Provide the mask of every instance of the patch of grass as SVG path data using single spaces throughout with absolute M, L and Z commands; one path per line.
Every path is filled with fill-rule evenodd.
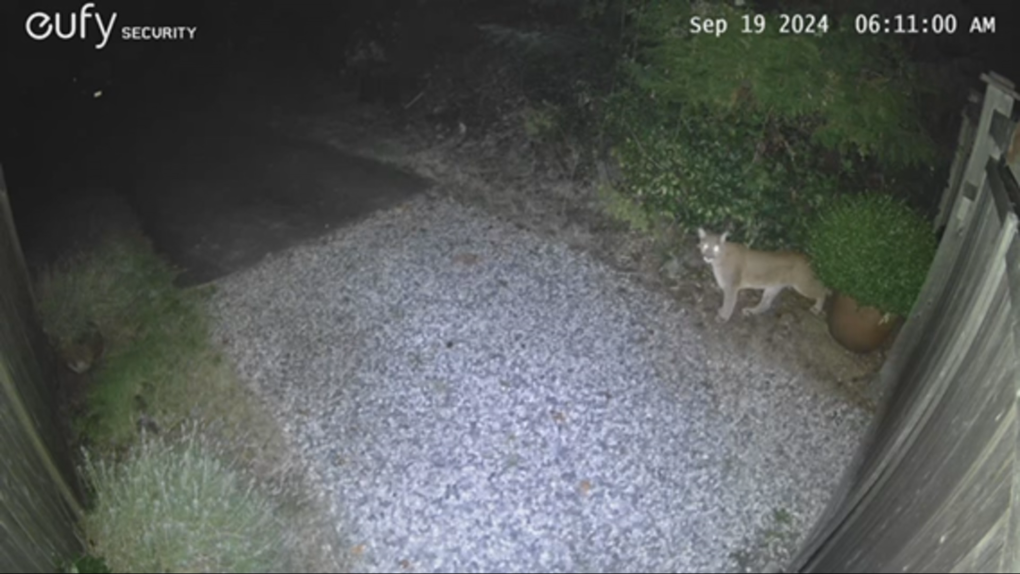
M 608 185 L 601 185 L 598 189 L 598 200 L 604 213 L 613 219 L 626 224 L 629 229 L 643 233 L 649 233 L 655 227 L 651 217 L 642 206 L 632 199 L 617 191 Z
M 173 279 L 175 272 L 154 255 L 145 239 L 137 235 L 125 233 L 107 236 L 95 250 L 65 258 L 43 272 L 36 284 L 39 314 L 44 328 L 58 346 L 69 344 L 87 329 L 90 320 L 99 324 L 106 339 L 117 345 L 133 338 L 141 322 L 141 312 L 154 306 L 161 293 Z
M 143 238 L 132 235 L 110 235 L 95 250 L 62 260 L 42 274 L 37 284 L 38 308 L 44 329 L 60 352 L 83 334 L 91 323 L 98 327 L 104 339 L 105 353 L 94 373 L 95 384 L 89 389 L 86 414 L 74 424 L 91 444 L 102 449 L 126 446 L 134 437 L 139 411 L 163 388 L 171 387 L 190 374 L 178 360 L 192 351 L 204 325 L 199 319 L 192 296 L 173 288 L 174 271 L 154 254 Z
M 114 572 L 289 572 L 285 550 L 286 530 L 275 514 L 275 508 L 250 479 L 219 461 L 220 457 L 195 431 L 172 443 L 145 437 L 125 460 L 116 465 L 86 457 L 84 472 L 94 490 L 93 508 L 85 517 L 83 526 L 91 541 L 93 555 L 102 557 Z
M 541 141 L 550 137 L 558 129 L 557 118 L 558 111 L 555 105 L 544 103 L 536 107 L 526 106 L 522 111 L 524 131 L 532 140 Z
M 739 571 L 750 572 L 776 571 L 779 565 L 788 563 L 795 553 L 799 530 L 794 515 L 786 508 L 778 507 L 773 509 L 771 515 L 745 543 L 743 547 L 730 553 L 730 557 L 737 566 Z
M 63 565 L 60 571 L 66 574 L 110 574 L 111 572 L 104 559 L 89 555 L 83 555 Z
M 137 438 L 139 419 L 144 414 L 161 428 L 171 428 L 190 418 L 219 421 L 236 409 L 239 390 L 227 365 L 209 344 L 204 302 L 211 290 L 181 290 L 172 284 L 177 272 L 158 257 L 144 239 L 130 234 L 107 237 L 95 250 L 60 262 L 42 274 L 37 289 L 40 315 L 44 328 L 59 350 L 72 342 L 93 322 L 104 337 L 106 353 L 93 372 L 93 382 L 87 396 L 87 410 L 74 426 L 90 446 L 107 452 L 125 447 Z
M 206 303 L 210 289 L 181 289 L 172 284 L 177 272 L 158 257 L 144 237 L 128 231 L 107 236 L 94 250 L 61 261 L 40 275 L 36 287 L 38 310 L 44 329 L 59 350 L 94 325 L 105 338 L 105 353 L 86 379 L 86 402 L 74 425 L 78 434 L 71 441 L 87 446 L 86 478 L 96 495 L 82 528 L 95 544 L 88 555 L 118 571 L 254 571 L 277 568 L 266 556 L 285 546 L 299 571 L 340 571 L 342 559 L 328 549 L 336 544 L 329 524 L 305 481 L 303 466 L 290 452 L 282 431 L 271 415 L 242 383 L 211 338 Z M 272 492 L 277 520 L 289 526 L 287 537 L 280 537 L 280 527 L 265 517 L 268 503 L 256 494 L 248 477 L 258 482 L 263 492 Z M 140 442 L 142 422 L 158 431 L 161 443 Z M 102 563 L 80 559 L 65 562 L 65 567 L 85 571 Z M 218 546 L 205 546 L 189 532 L 202 533 Z M 227 539 L 204 529 L 215 525 Z M 181 559 L 190 553 L 194 561 L 182 566 Z

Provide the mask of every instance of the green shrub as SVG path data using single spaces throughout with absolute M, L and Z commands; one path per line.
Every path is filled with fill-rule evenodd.
M 285 549 L 288 533 L 275 516 L 275 508 L 250 480 L 221 462 L 210 448 L 193 434 L 175 445 L 155 439 L 144 439 L 125 462 L 114 464 L 86 458 L 84 473 L 94 491 L 93 505 L 83 520 L 82 527 L 90 542 L 90 555 L 101 557 L 112 570 L 118 572 L 289 572 Z
M 73 560 L 65 561 L 57 571 L 67 574 L 110 574 L 111 572 L 104 559 L 85 554 Z
M 814 268 L 820 280 L 830 288 L 855 298 L 861 305 L 875 307 L 884 312 L 905 316 L 909 314 L 925 280 L 938 244 L 929 223 L 903 202 L 885 194 L 867 193 L 842 198 L 826 208 L 811 227 L 808 245 Z
M 597 196 L 602 212 L 609 216 L 616 221 L 624 223 L 631 230 L 647 233 L 651 232 L 654 223 L 648 213 L 631 198 L 620 193 L 607 184 L 602 184 L 597 190 Z
M 635 13 L 635 33 L 641 45 L 628 69 L 639 86 L 662 103 L 696 104 L 719 118 L 739 117 L 757 124 L 776 120 L 818 144 L 846 155 L 872 156 L 892 167 L 929 162 L 935 150 L 932 141 L 921 127 L 922 117 L 915 104 L 917 76 L 896 40 L 886 35 L 870 36 L 855 33 L 853 21 L 828 22 L 828 32 L 817 34 L 781 33 L 782 20 L 775 14 L 765 14 L 767 25 L 761 33 L 744 33 L 745 16 L 754 17 L 755 12 L 721 3 L 653 1 Z M 730 31 L 721 35 L 691 33 L 689 21 L 695 16 L 727 19 Z M 799 9 L 798 14 L 809 15 L 809 11 Z
M 893 40 L 855 34 L 852 23 L 830 21 L 827 34 L 780 34 L 777 14 L 765 14 L 769 24 L 762 34 L 743 33 L 744 16 L 754 13 L 718 2 L 627 1 L 626 8 L 629 53 L 622 56 L 623 82 L 598 110 L 606 132 L 614 143 L 613 151 L 627 181 L 627 191 L 653 210 L 671 215 L 684 227 L 726 228 L 760 248 L 803 247 L 807 225 L 826 201 L 859 188 L 872 175 L 888 176 L 930 161 L 935 149 L 920 122 L 913 69 Z M 730 31 L 720 36 L 689 33 L 689 21 L 693 15 L 727 18 Z M 598 14 L 607 11 L 599 2 L 589 2 Z
M 143 311 L 157 305 L 165 285 L 171 285 L 176 272 L 154 255 L 145 238 L 132 234 L 109 234 L 94 250 L 63 258 L 42 273 L 36 286 L 39 315 L 45 330 L 58 346 L 65 346 L 80 336 L 92 322 L 98 325 L 108 343 L 115 347 L 135 336 L 141 322 Z
M 765 248 L 798 246 L 803 240 L 807 222 L 815 216 L 816 210 L 842 187 L 838 174 L 826 174 L 820 167 L 821 154 L 813 153 L 811 144 L 793 142 L 798 148 L 793 159 L 778 138 L 782 135 L 772 126 L 761 126 L 738 120 L 720 122 L 693 106 L 666 108 L 649 101 L 642 105 L 638 96 L 628 92 L 622 92 L 608 102 L 605 117 L 615 136 L 614 156 L 626 178 L 628 192 L 653 211 L 667 214 L 688 229 L 699 227 L 730 230 L 751 244 Z M 776 145 L 784 148 L 778 157 L 763 157 L 761 141 L 770 138 L 777 139 Z
M 92 251 L 62 260 L 41 275 L 37 288 L 39 313 L 46 332 L 60 348 L 76 338 L 90 321 L 97 324 L 105 340 L 105 354 L 92 373 L 93 384 L 88 387 L 85 409 L 74 422 L 76 434 L 94 448 L 112 451 L 129 445 L 137 437 L 137 423 L 143 411 L 163 427 L 171 427 L 195 413 L 206 413 L 216 404 L 226 404 L 236 392 L 228 389 L 235 384 L 208 341 L 208 321 L 203 304 L 209 290 L 182 290 L 173 285 L 176 271 L 159 257 L 144 238 L 128 234 L 111 234 Z

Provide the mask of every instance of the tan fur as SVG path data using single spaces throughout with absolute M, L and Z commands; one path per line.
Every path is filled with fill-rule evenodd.
M 792 287 L 802 295 L 815 300 L 812 312 L 820 314 L 829 291 L 815 276 L 807 256 L 801 253 L 789 251 L 758 251 L 741 244 L 726 241 L 728 231 L 721 234 L 709 233 L 699 227 L 699 249 L 705 262 L 711 265 L 717 283 L 724 293 L 724 300 L 716 318 L 721 322 L 729 321 L 736 305 L 738 292 L 744 289 L 764 289 L 760 303 L 756 307 L 742 309 L 743 315 L 760 314 L 768 310 L 778 295 L 787 287 Z

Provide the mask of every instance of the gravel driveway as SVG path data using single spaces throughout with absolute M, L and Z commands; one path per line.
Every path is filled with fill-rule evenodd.
M 755 547 L 778 542 L 780 558 L 797 546 L 823 508 L 864 432 L 869 415 L 835 397 L 822 396 L 796 374 L 746 359 L 736 347 L 725 364 L 709 364 L 698 328 L 682 307 L 587 256 L 447 200 L 420 196 L 397 208 L 379 212 L 320 241 L 273 256 L 252 269 L 222 279 L 213 305 L 217 334 L 225 338 L 242 375 L 269 402 L 332 504 L 338 532 L 350 543 L 356 571 L 532 571 L 735 571 Z

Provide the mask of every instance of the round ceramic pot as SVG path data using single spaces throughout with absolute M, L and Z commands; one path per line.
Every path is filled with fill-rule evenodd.
M 828 327 L 830 333 L 836 341 L 849 350 L 861 354 L 868 353 L 881 347 L 893 330 L 897 322 L 874 307 L 861 307 L 854 298 L 840 293 L 835 293 L 828 314 Z

